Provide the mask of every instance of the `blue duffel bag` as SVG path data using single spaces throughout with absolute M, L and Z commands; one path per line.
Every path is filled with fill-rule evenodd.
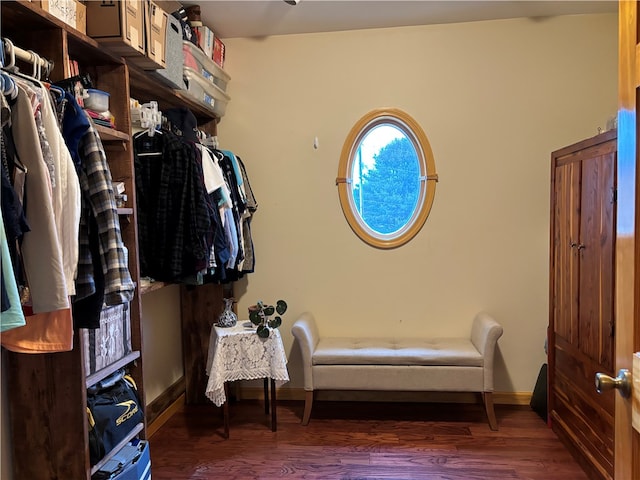
M 134 379 L 120 371 L 87 390 L 87 405 L 89 428 L 90 462 L 94 465 L 126 438 L 138 424 L 144 422 L 144 414 L 137 393 L 137 388 Z

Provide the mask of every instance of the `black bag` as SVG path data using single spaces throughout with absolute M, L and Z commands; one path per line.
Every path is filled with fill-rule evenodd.
M 541 367 L 531 399 L 530 403 L 530 407 L 546 422 L 548 419 L 547 394 L 547 371 L 548 367 L 546 363 Z
M 144 421 L 144 414 L 138 397 L 135 383 L 131 377 L 121 372 L 117 372 L 115 376 L 105 380 L 101 383 L 89 388 L 87 392 L 89 431 L 90 461 L 93 466 L 124 439 L 136 425 Z
M 171 15 L 179 21 L 181 25 L 183 39 L 192 43 L 197 46 L 198 45 L 196 36 L 188 20 L 188 16 L 186 11 L 184 7 L 180 7 L 178 10 L 174 11 Z

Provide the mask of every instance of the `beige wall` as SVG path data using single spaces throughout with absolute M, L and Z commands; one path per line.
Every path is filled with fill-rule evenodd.
M 323 335 L 467 335 L 474 312 L 485 309 L 503 324 L 495 388 L 502 392 L 531 392 L 545 355 L 543 348 L 548 318 L 549 187 L 551 151 L 594 135 L 617 110 L 617 14 L 536 19 L 521 19 L 472 23 L 226 40 L 227 62 L 224 69 L 233 77 L 228 87 L 232 99 L 218 130 L 221 145 L 242 156 L 259 206 L 252 225 L 257 261 L 255 271 L 236 287 L 240 313 L 257 300 L 287 299 L 290 307 L 281 329 L 290 360 L 291 388 L 302 387 L 299 357 L 289 330 L 298 313 L 310 309 L 316 316 Z M 354 236 L 343 216 L 334 182 L 343 141 L 354 123 L 371 109 L 384 106 L 400 107 L 420 122 L 431 143 L 440 180 L 431 214 L 420 234 L 406 246 L 390 251 L 376 250 Z M 320 149 L 312 148 L 317 135 Z
M 281 328 L 290 359 L 291 387 L 302 387 L 299 362 L 289 328 L 299 312 L 310 310 L 317 314 L 322 334 L 419 335 L 466 335 L 473 313 L 485 308 L 506 327 L 500 346 L 496 390 L 507 392 L 531 391 L 540 365 L 545 361 L 543 345 L 548 317 L 549 152 L 594 134 L 616 110 L 617 48 L 617 15 L 594 15 L 530 20 L 516 20 L 249 39 L 226 39 L 231 101 L 219 129 L 221 143 L 244 159 L 260 206 L 252 224 L 257 256 L 256 272 L 237 285 L 240 313 L 257 300 L 286 299 L 291 307 Z M 392 251 L 378 251 L 357 240 L 342 216 L 334 183 L 342 144 L 352 125 L 366 112 L 380 106 L 400 107 L 419 121 L 429 137 L 440 177 L 432 214 L 420 234 L 406 246 Z M 179 296 L 172 286 L 144 297 L 145 390 L 149 402 L 181 376 L 182 369 L 179 330 Z M 5 389 L 2 390 L 1 479 L 9 479 L 8 434 Z M 319 138 L 319 150 L 313 150 L 314 136 Z
M 180 288 L 177 284 L 143 295 L 142 300 L 143 360 L 144 388 L 146 404 L 150 403 L 184 375 L 181 334 Z

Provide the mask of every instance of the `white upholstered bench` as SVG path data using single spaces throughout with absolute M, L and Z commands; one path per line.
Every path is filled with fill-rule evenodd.
M 310 419 L 315 391 L 322 390 L 428 391 L 461 392 L 481 392 L 490 428 L 494 431 L 498 429 L 492 398 L 494 354 L 497 343 L 503 332 L 501 325 L 486 313 L 478 313 L 473 320 L 470 336 L 466 338 L 367 338 L 321 337 L 312 314 L 306 311 L 297 319 L 292 328 L 292 333 L 299 343 L 301 349 L 304 371 L 305 404 L 302 424 L 307 425 Z

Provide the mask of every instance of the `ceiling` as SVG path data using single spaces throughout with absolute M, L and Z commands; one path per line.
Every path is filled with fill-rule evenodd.
M 200 4 L 204 24 L 209 26 L 221 39 L 239 37 L 262 37 L 274 35 L 338 31 L 345 30 L 463 22 L 523 17 L 543 17 L 576 14 L 617 12 L 618 4 L 617 0 L 597 1 L 511 1 L 415 0 L 411 1 L 397 0 L 299 0 L 298 5 L 289 5 L 283 0 L 257 0 L 211 1 L 199 1 L 183 2 L 185 6 Z

